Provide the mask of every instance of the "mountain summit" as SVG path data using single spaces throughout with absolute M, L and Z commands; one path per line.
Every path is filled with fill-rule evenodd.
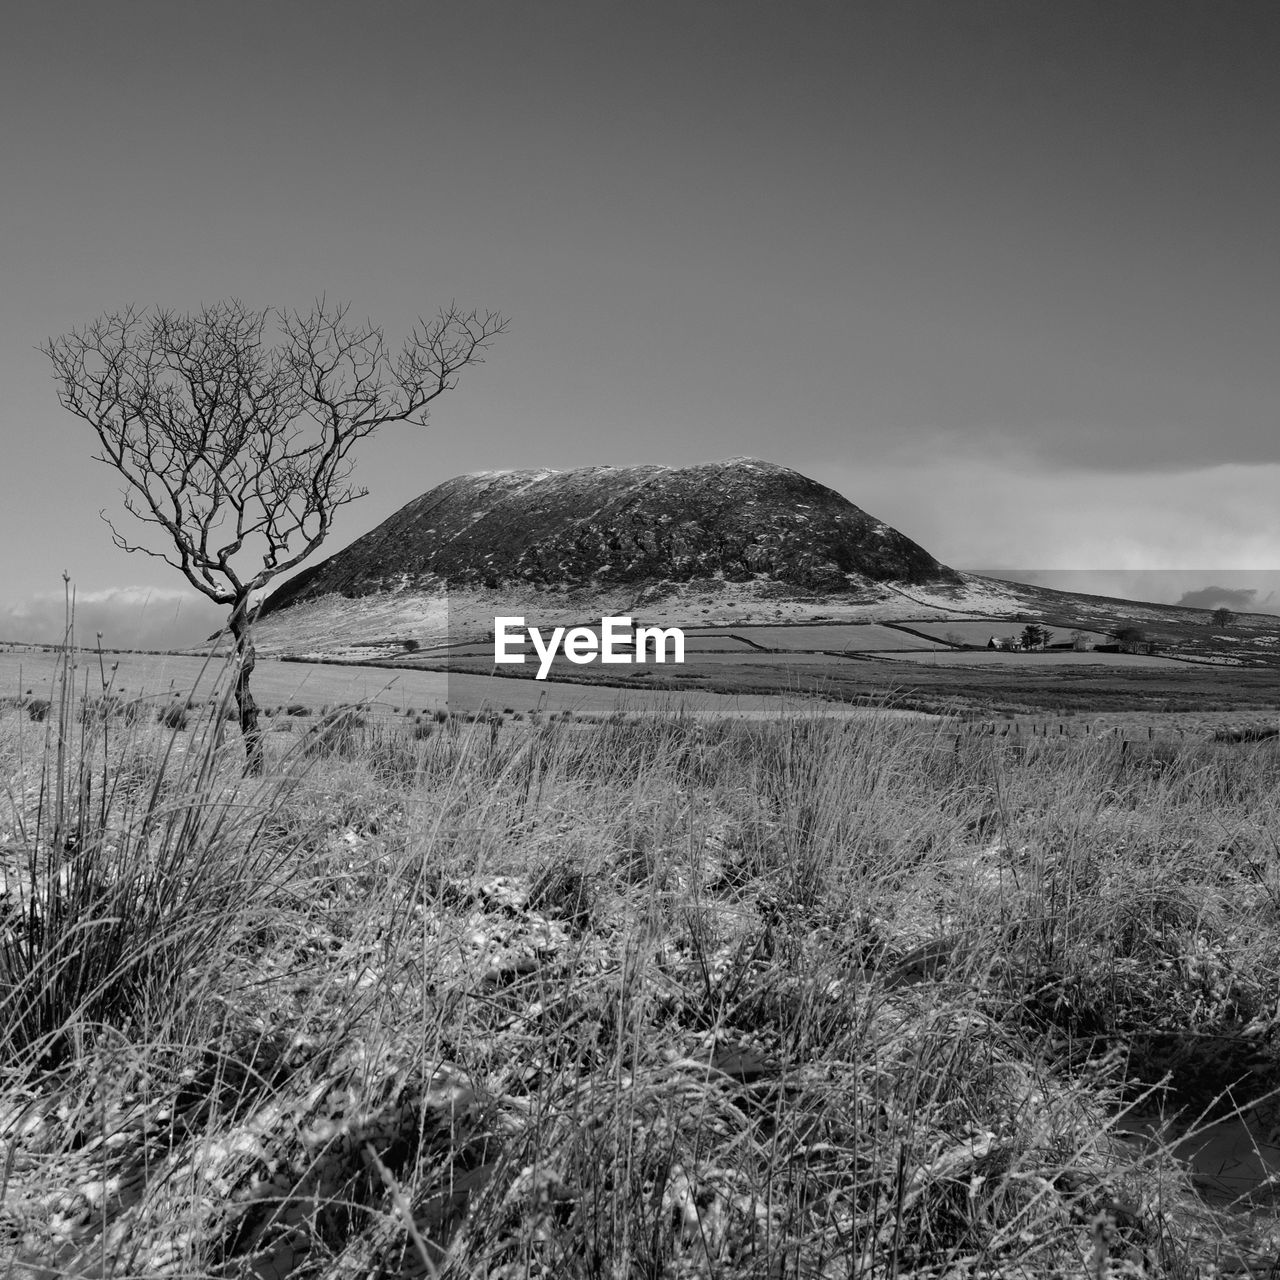
M 259 617 L 330 594 L 353 598 L 403 591 L 635 587 L 706 581 L 772 583 L 777 589 L 834 594 L 857 591 L 870 582 L 955 583 L 960 577 L 902 534 L 858 508 L 835 491 L 789 468 L 748 457 L 689 466 L 588 467 L 565 471 L 545 469 L 479 472 L 453 478 L 421 495 L 339 553 L 297 574 L 264 600 Z

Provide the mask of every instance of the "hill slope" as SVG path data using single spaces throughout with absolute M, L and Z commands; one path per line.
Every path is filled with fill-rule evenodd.
M 750 458 L 679 468 L 651 466 L 484 472 L 456 477 L 423 494 L 342 551 L 294 577 L 265 599 L 259 617 L 329 595 L 357 598 L 388 592 L 520 588 L 576 589 L 686 584 L 702 581 L 768 583 L 802 592 L 853 593 L 873 582 L 956 583 L 960 577 L 904 535 L 866 513 L 834 491 L 788 468 Z
M 419 653 L 424 663 L 443 644 L 490 644 L 497 615 L 521 615 L 538 627 L 583 625 L 608 615 L 632 615 L 637 623 L 698 628 L 819 623 L 927 622 L 937 643 L 960 643 L 953 623 L 983 618 L 1003 634 L 1036 619 L 1066 639 L 1074 629 L 1106 633 L 1137 625 L 1166 653 L 1239 667 L 1280 662 L 1276 618 L 1240 617 L 1224 635 L 1205 610 L 1080 595 L 953 571 L 908 538 L 815 480 L 776 464 L 741 458 L 681 468 L 654 466 L 484 472 L 454 478 L 422 495 L 341 551 L 284 583 L 260 607 L 255 635 L 260 652 L 365 661 Z

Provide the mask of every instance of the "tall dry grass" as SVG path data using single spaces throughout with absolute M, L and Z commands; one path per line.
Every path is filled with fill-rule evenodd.
M 1214 1261 L 1262 1256 L 1268 1244 L 1200 1203 L 1166 1148 L 1137 1148 L 1115 1136 L 1126 1107 L 1144 1098 L 1218 1112 L 1255 1105 L 1275 1081 L 1271 1043 L 1280 953 L 1276 750 L 1205 743 L 1122 753 L 1114 743 L 1050 738 L 1016 746 L 886 717 L 741 722 L 619 715 L 597 722 L 444 719 L 422 734 L 339 710 L 270 738 L 267 776 L 242 778 L 237 734 L 213 707 L 167 723 L 103 711 L 106 677 L 87 703 L 69 680 L 44 721 L 11 707 L 0 723 L 9 812 L 0 823 L 6 881 L 0 953 L 0 1130 L 9 1275 L 146 1276 L 1196 1276 Z

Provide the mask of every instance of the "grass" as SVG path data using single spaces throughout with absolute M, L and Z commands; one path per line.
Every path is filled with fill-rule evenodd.
M 1084 712 L 1147 711 L 1156 708 L 1177 711 L 1274 711 L 1280 704 L 1280 669 L 1220 668 L 1181 663 L 1174 669 L 1124 666 L 1025 663 L 963 665 L 929 664 L 855 656 L 834 658 L 808 668 L 793 655 L 771 655 L 775 663 L 708 661 L 706 655 L 696 655 L 682 667 L 649 665 L 648 687 L 696 687 L 734 696 L 775 695 L 782 691 L 863 705 L 881 705 L 891 693 L 895 706 L 937 714 L 1053 714 L 1065 710 Z M 576 682 L 586 688 L 614 679 L 597 669 L 558 662 L 552 667 L 555 680 Z M 450 674 L 451 687 L 467 679 L 466 670 L 475 679 L 493 670 L 483 663 L 458 660 Z M 523 683 L 538 688 L 532 677 L 512 676 L 493 682 L 495 698 L 509 697 L 502 689 Z M 1041 656 L 1012 654 L 1011 659 Z
M 159 1276 L 742 1277 L 1197 1276 L 1276 1255 L 1265 1224 L 1200 1201 L 1167 1142 L 1142 1147 L 1119 1136 L 1129 1108 L 1247 1113 L 1261 1133 L 1280 1072 L 1272 1045 L 1280 964 L 1280 754 L 1274 742 L 1147 744 L 1051 736 L 1017 744 L 891 717 L 699 720 L 679 714 L 370 720 L 348 705 L 308 718 L 273 716 L 266 777 L 242 778 L 238 732 L 216 705 L 184 704 L 187 728 L 115 710 L 106 678 L 88 715 L 66 667 L 41 721 L 15 700 L 0 715 L 7 812 L 0 817 L 0 903 L 0 1275 Z

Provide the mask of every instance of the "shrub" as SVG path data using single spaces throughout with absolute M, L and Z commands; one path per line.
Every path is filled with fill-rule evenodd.
M 379 728 L 372 732 L 364 743 L 361 762 L 381 784 L 411 789 L 420 782 L 423 769 L 423 749 L 416 744 L 422 736 L 417 731 L 418 726 L 407 733 L 397 727 Z
M 85 698 L 80 708 L 80 719 L 82 723 L 102 722 L 124 714 L 125 701 L 117 695 L 107 694 L 101 696 Z
M 345 707 L 341 706 L 324 715 L 309 733 L 303 744 L 304 754 L 313 757 L 336 757 L 350 759 L 358 755 L 366 720 L 357 707 Z
M 48 716 L 51 706 L 50 699 L 34 698 L 27 702 L 26 709 L 29 719 L 37 722 L 44 721 Z
M 188 709 L 185 703 L 176 702 L 158 710 L 157 715 L 157 721 L 167 728 L 175 730 L 184 730 L 188 727 L 189 719 Z

